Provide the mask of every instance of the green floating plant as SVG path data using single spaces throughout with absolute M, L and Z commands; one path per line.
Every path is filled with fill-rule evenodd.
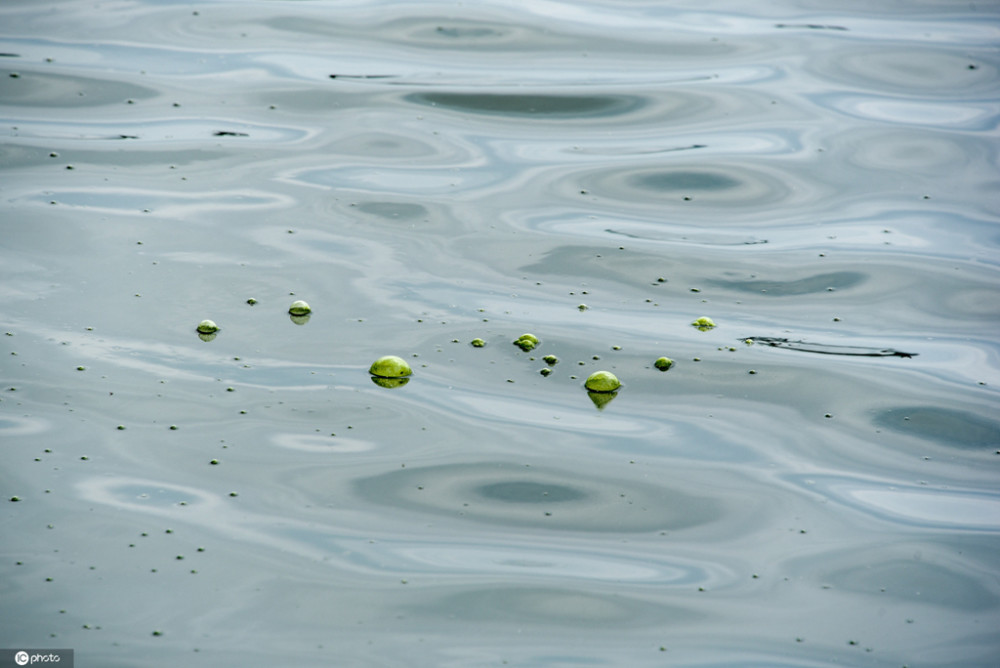
M 409 376 L 413 373 L 409 364 L 403 359 L 397 356 L 390 355 L 381 357 L 373 362 L 369 370 L 369 374 L 382 378 L 401 378 Z
M 601 370 L 592 373 L 585 382 L 585 388 L 592 393 L 609 393 L 614 392 L 620 388 L 621 384 L 618 378 L 610 372 Z
M 539 340 L 536 336 L 530 333 L 526 333 L 521 335 L 518 339 L 513 342 L 513 343 L 525 352 L 529 352 L 539 345 Z
M 289 308 L 289 314 L 295 316 L 302 316 L 310 314 L 312 310 L 308 303 L 302 300 L 295 300 Z

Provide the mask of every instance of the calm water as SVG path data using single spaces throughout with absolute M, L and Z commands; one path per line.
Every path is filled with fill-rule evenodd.
M 78 666 L 802 666 L 995 666 L 1000 664 L 1000 338 L 999 9 L 992 3 L 785 3 L 545 2 L 7 2 L 0 9 L 0 374 L 0 499 L 0 647 L 75 648 Z M 386 353 L 406 357 L 415 369 L 409 384 L 390 390 L 373 384 L 367 366 Z M 625 386 L 599 409 L 582 384 L 598 368 L 615 372 Z M 745 342 L 749 336 L 808 341 L 807 350 Z M 314 307 L 308 323 L 292 323 L 286 310 L 298 298 Z M 223 328 L 213 341 L 200 341 L 194 326 L 207 317 Z M 542 340 L 531 353 L 510 345 L 524 331 Z M 719 325 L 704 332 L 690 325 L 703 315 Z M 676 361 L 666 374 L 652 366 L 661 355 Z

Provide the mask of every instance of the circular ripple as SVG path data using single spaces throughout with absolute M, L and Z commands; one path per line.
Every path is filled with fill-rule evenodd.
M 681 529 L 715 521 L 722 515 L 718 502 L 675 489 L 628 480 L 586 476 L 573 472 L 500 463 L 474 463 L 408 468 L 354 480 L 354 493 L 368 502 L 424 513 L 466 518 L 474 521 L 583 531 L 645 531 Z

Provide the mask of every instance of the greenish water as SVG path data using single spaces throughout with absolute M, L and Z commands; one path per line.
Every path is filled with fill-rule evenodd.
M 1000 418 L 1000 289 L 997 181 L 997 13 L 993 7 L 930 2 L 904 7 L 785 2 L 760 7 L 609 3 L 149 2 L 95 4 L 8 2 L 0 10 L 0 441 L 1 449 L 0 648 L 74 648 L 77 666 L 957 666 L 995 666 L 1000 652 Z M 396 388 L 373 383 L 368 367 L 384 354 L 404 357 L 414 374 Z M 604 369 L 623 382 L 617 394 L 587 394 L 584 379 Z M 755 336 L 810 342 L 813 352 L 745 342 Z M 835 354 L 857 349 L 906 351 L 913 357 Z M 530 352 L 512 344 L 527 331 L 540 339 Z M 294 300 L 309 302 L 310 316 L 289 316 Z M 213 337 L 195 331 L 205 318 L 221 327 Z

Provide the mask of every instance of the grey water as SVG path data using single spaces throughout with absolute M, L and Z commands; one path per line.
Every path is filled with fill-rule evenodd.
M 572 0 L 455 2 L 300 1 L 5 1 L 0 16 L 0 649 L 74 648 L 77 667 L 198 666 L 769 666 L 1000 666 L 1000 178 L 998 158 L 1000 8 L 992 3 L 784 0 L 766 3 Z M 368 365 L 385 354 L 406 358 L 414 374 L 398 388 L 373 384 Z M 602 369 L 622 380 L 617 394 L 587 394 L 584 379 Z M 313 307 L 310 318 L 289 318 L 288 305 L 301 298 Z M 528 331 L 541 341 L 531 352 L 511 344 Z M 195 332 L 205 318 L 221 327 L 214 337 Z

